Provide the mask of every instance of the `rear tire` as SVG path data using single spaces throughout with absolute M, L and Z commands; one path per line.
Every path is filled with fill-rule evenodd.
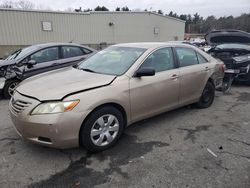
M 215 88 L 213 84 L 209 81 L 206 85 L 204 89 L 200 98 L 199 102 L 198 102 L 195 104 L 197 108 L 204 109 L 202 108 L 207 108 L 211 106 L 214 100 L 215 94 Z
M 111 147 L 118 141 L 124 130 L 125 125 L 125 121 L 123 116 L 121 112 L 117 109 L 111 106 L 105 106 L 96 110 L 90 114 L 90 115 L 84 123 L 80 131 L 80 136 L 79 134 L 81 145 L 85 147 L 88 151 L 93 152 L 99 152 L 107 149 Z
M 14 79 L 12 80 L 8 80 L 5 85 L 3 91 L 4 98 L 9 99 L 10 99 L 14 92 L 14 91 L 20 82 L 20 80 Z

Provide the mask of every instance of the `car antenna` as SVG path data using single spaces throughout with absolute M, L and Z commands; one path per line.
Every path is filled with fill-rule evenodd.
M 71 41 L 68 42 L 71 43 L 75 40 L 71 40 Z

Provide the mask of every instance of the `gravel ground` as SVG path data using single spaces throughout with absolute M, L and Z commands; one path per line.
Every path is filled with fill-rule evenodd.
M 0 188 L 11 187 L 82 187 L 86 188 L 91 187 L 160 187 L 201 187 L 250 188 L 250 87 L 237 85 L 232 88 L 231 92 L 227 94 L 217 93 L 213 106 L 207 109 L 200 110 L 188 107 L 181 108 L 135 124 L 127 128 L 122 138 L 113 148 L 98 154 L 90 154 L 81 148 L 66 150 L 57 150 L 34 145 L 19 138 L 12 126 L 8 112 L 8 100 L 0 100 Z

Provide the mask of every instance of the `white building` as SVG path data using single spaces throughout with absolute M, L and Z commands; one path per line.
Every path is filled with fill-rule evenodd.
M 127 42 L 156 42 L 174 40 L 183 40 L 184 34 L 185 22 L 181 20 L 166 16 L 150 12 L 91 12 L 85 13 L 65 12 L 42 11 L 7 9 L 0 9 L 0 57 L 6 56 L 12 51 L 18 48 L 34 44 L 52 42 L 73 42 L 88 45 L 98 49 L 103 45 L 108 45 Z

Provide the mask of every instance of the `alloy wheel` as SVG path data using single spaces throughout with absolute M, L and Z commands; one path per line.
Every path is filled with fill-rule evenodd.
M 15 90 L 18 85 L 18 82 L 14 82 L 10 84 L 8 90 L 9 95 L 12 96 Z

